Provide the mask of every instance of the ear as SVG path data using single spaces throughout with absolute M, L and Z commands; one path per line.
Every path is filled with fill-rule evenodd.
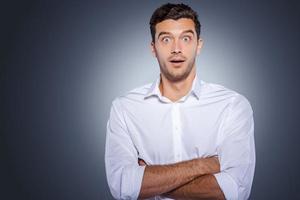
M 151 42 L 150 48 L 151 48 L 152 55 L 155 57 L 156 57 L 156 53 L 155 44 L 154 42 Z
M 200 38 L 198 39 L 197 50 L 197 55 L 199 55 L 203 45 L 203 41 L 202 38 Z

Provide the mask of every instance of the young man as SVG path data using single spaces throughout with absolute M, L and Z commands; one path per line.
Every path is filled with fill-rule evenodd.
M 195 60 L 201 49 L 203 41 L 200 37 L 200 25 L 197 15 L 189 6 L 182 4 L 164 4 L 153 13 L 150 23 L 152 38 L 152 52 L 157 59 L 160 67 L 160 77 L 153 83 L 135 89 L 113 101 L 109 120 L 107 126 L 107 133 L 105 159 L 107 179 L 112 195 L 117 199 L 133 199 L 142 198 L 165 199 L 245 199 L 249 198 L 254 172 L 255 163 L 254 128 L 252 109 L 246 98 L 239 94 L 222 86 L 205 82 L 197 79 Z

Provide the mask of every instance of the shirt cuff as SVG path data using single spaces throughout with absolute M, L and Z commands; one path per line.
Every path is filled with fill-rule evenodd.
M 231 176 L 225 172 L 221 172 L 214 175 L 219 185 L 223 192 L 226 199 L 233 200 L 237 200 L 238 198 L 238 187 L 237 185 Z
M 142 183 L 144 172 L 146 166 L 137 166 L 139 167 L 135 167 L 135 169 L 128 170 L 129 173 L 125 174 L 127 175 L 127 178 L 124 184 L 128 184 L 129 190 L 127 194 L 131 194 L 130 197 L 130 199 L 137 199 L 139 195 Z

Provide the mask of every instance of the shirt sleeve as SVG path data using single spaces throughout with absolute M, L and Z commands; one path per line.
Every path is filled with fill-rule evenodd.
M 233 99 L 229 107 L 229 111 L 227 117 L 224 122 L 222 130 L 223 139 L 218 149 L 218 154 L 220 162 L 221 173 L 214 174 L 217 181 L 224 194 L 226 199 L 249 199 L 253 179 L 255 166 L 255 154 L 254 131 L 253 111 L 247 99 L 241 95 L 236 95 Z
M 124 119 L 124 117 L 121 105 L 118 99 L 113 101 L 112 105 L 109 119 L 107 123 L 106 143 L 105 148 L 105 166 L 107 179 L 110 190 L 112 194 L 115 199 L 137 199 L 140 191 L 143 176 L 145 168 L 145 166 L 138 166 L 138 156 L 137 151 L 132 141 L 127 129 Z

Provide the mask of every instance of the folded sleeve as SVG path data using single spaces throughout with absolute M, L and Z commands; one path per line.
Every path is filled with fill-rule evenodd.
M 253 179 L 255 166 L 255 154 L 254 131 L 253 111 L 250 104 L 246 98 L 238 94 L 232 98 L 227 117 L 225 119 L 221 129 L 222 140 L 218 148 L 218 154 L 220 162 L 220 173 L 214 174 L 217 181 L 224 194 L 226 199 L 249 199 Z
M 107 123 L 106 141 L 105 150 L 105 167 L 107 179 L 110 190 L 112 194 L 115 199 L 137 199 L 140 191 L 143 176 L 145 168 L 145 166 L 138 166 L 138 156 L 137 151 L 132 141 L 127 129 L 124 118 L 122 107 L 118 98 L 113 101 L 111 108 L 110 115 L 109 119 Z

